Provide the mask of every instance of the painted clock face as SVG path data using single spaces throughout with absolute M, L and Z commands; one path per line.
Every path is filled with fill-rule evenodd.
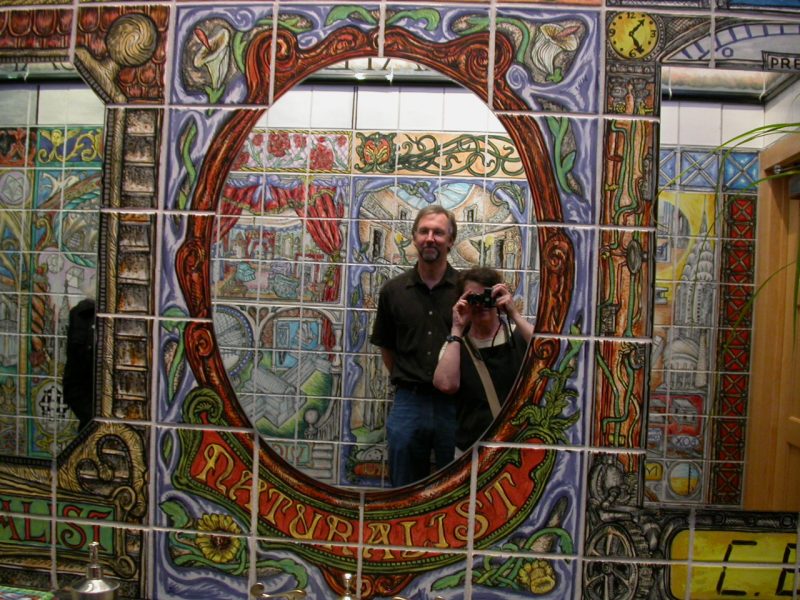
M 608 31 L 608 38 L 612 48 L 620 57 L 630 59 L 638 59 L 647 57 L 654 49 L 659 39 L 658 27 L 654 19 L 648 14 L 637 12 L 623 12 L 615 15 L 610 23 Z

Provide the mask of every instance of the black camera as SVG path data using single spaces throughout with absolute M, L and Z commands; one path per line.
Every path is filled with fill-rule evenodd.
M 471 293 L 466 297 L 468 304 L 480 307 L 490 308 L 495 306 L 495 299 L 492 295 L 492 288 L 485 288 L 482 294 Z

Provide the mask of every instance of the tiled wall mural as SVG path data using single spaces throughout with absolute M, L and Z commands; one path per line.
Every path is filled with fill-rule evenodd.
M 39 122 L 37 112 L 57 95 L 63 98 L 70 95 L 68 87 L 52 91 L 40 99 L 37 86 L 28 85 L 7 90 L 16 109 L 7 108 L 3 117 L 4 127 L 0 128 L 0 228 L 3 246 L 0 292 L 0 309 L 2 326 L 0 390 L 0 453 L 9 456 L 48 459 L 61 451 L 74 438 L 78 423 L 64 401 L 61 382 L 66 358 L 66 330 L 70 310 L 96 289 L 99 214 L 102 161 L 102 127 L 90 124 Z
M 753 294 L 756 198 L 753 185 L 759 178 L 757 153 L 699 148 L 660 148 L 659 188 L 660 186 L 654 307 L 654 348 L 651 358 L 649 421 L 647 435 L 646 494 L 651 501 L 680 502 L 738 505 L 741 501 L 748 390 L 751 311 L 750 300 Z
M 656 212 L 659 64 L 670 63 L 761 68 L 769 53 L 794 53 L 800 34 L 797 2 L 719 5 L 646 3 L 619 6 L 450 3 L 209 5 L 188 3 L 65 6 L 3 10 L 0 31 L 4 61 L 72 61 L 109 106 L 105 130 L 100 247 L 98 419 L 52 461 L 2 459 L 0 466 L 0 576 L 5 583 L 42 588 L 61 586 L 80 574 L 88 541 L 97 539 L 106 569 L 121 580 L 127 598 L 244 598 L 257 580 L 271 593 L 299 588 L 314 598 L 340 597 L 349 586 L 361 598 L 411 597 L 476 598 L 712 598 L 727 594 L 779 598 L 797 589 L 797 515 L 643 505 L 645 495 L 670 500 L 670 480 L 649 478 L 650 463 L 669 468 L 699 441 L 712 452 L 710 466 L 683 479 L 722 503 L 732 497 L 719 483 L 741 457 L 728 441 L 729 421 L 706 424 L 702 441 L 690 420 L 665 419 L 662 446 L 648 446 L 658 430 L 646 418 L 648 396 L 675 417 L 703 393 L 703 413 L 734 417 L 742 402 L 712 407 L 713 388 L 682 377 L 676 345 L 733 354 L 737 346 L 684 331 L 687 320 L 701 330 L 716 324 L 695 322 L 678 284 L 702 271 L 710 247 L 723 249 L 726 283 L 715 290 L 716 319 L 728 319 L 738 286 L 748 284 L 734 254 L 739 240 L 747 241 L 748 207 L 734 191 L 722 202 L 684 203 L 692 183 L 684 178 Z M 381 282 L 409 259 L 403 251 L 411 211 L 437 194 L 458 206 L 463 224 L 475 223 L 471 253 L 497 260 L 487 236 L 497 228 L 507 235 L 501 262 L 524 298 L 537 272 L 536 333 L 516 388 L 484 441 L 446 470 L 409 488 L 365 491 L 334 487 L 297 469 L 303 454 L 288 450 L 329 411 L 352 416 L 360 399 L 374 400 L 375 418 L 386 395 L 364 341 L 374 294 Z M 528 183 L 509 177 L 521 194 L 500 195 L 492 177 L 480 188 L 473 218 L 458 178 L 422 176 L 384 131 L 363 132 L 363 139 L 327 131 L 306 140 L 262 126 L 266 106 L 316 69 L 353 56 L 403 57 L 435 68 L 471 90 L 491 107 L 513 141 Z M 676 290 L 670 318 L 660 313 L 663 288 Z M 312 404 L 299 420 L 285 398 Z M 321 479 L 352 482 L 332 467 Z M 651 355 L 662 361 L 660 375 L 650 376 Z M 303 381 L 304 396 L 280 387 Z M 307 163 L 302 173 L 290 171 L 298 155 Z M 381 473 L 363 456 L 364 474 Z M 393 150 L 396 167 L 381 171 Z M 721 377 L 739 372 L 728 361 Z

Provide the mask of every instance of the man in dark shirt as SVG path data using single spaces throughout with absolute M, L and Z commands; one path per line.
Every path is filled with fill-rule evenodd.
M 438 391 L 432 383 L 440 348 L 449 334 L 452 323 L 452 307 L 457 299 L 456 287 L 457 273 L 448 262 L 448 254 L 456 239 L 457 227 L 453 213 L 440 206 L 432 205 L 419 210 L 412 228 L 413 243 L 419 254 L 418 262 L 413 268 L 385 283 L 380 292 L 377 315 L 370 341 L 381 348 L 382 357 L 397 391 L 387 419 L 387 437 L 390 477 L 393 486 L 402 486 L 421 479 L 430 473 L 430 457 L 433 450 L 437 469 L 452 462 L 455 447 L 456 405 L 454 399 Z

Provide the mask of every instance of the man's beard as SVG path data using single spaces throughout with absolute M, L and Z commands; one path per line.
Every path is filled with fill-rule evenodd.
M 437 247 L 424 247 L 420 252 L 421 259 L 425 262 L 435 262 L 439 259 L 441 252 Z

